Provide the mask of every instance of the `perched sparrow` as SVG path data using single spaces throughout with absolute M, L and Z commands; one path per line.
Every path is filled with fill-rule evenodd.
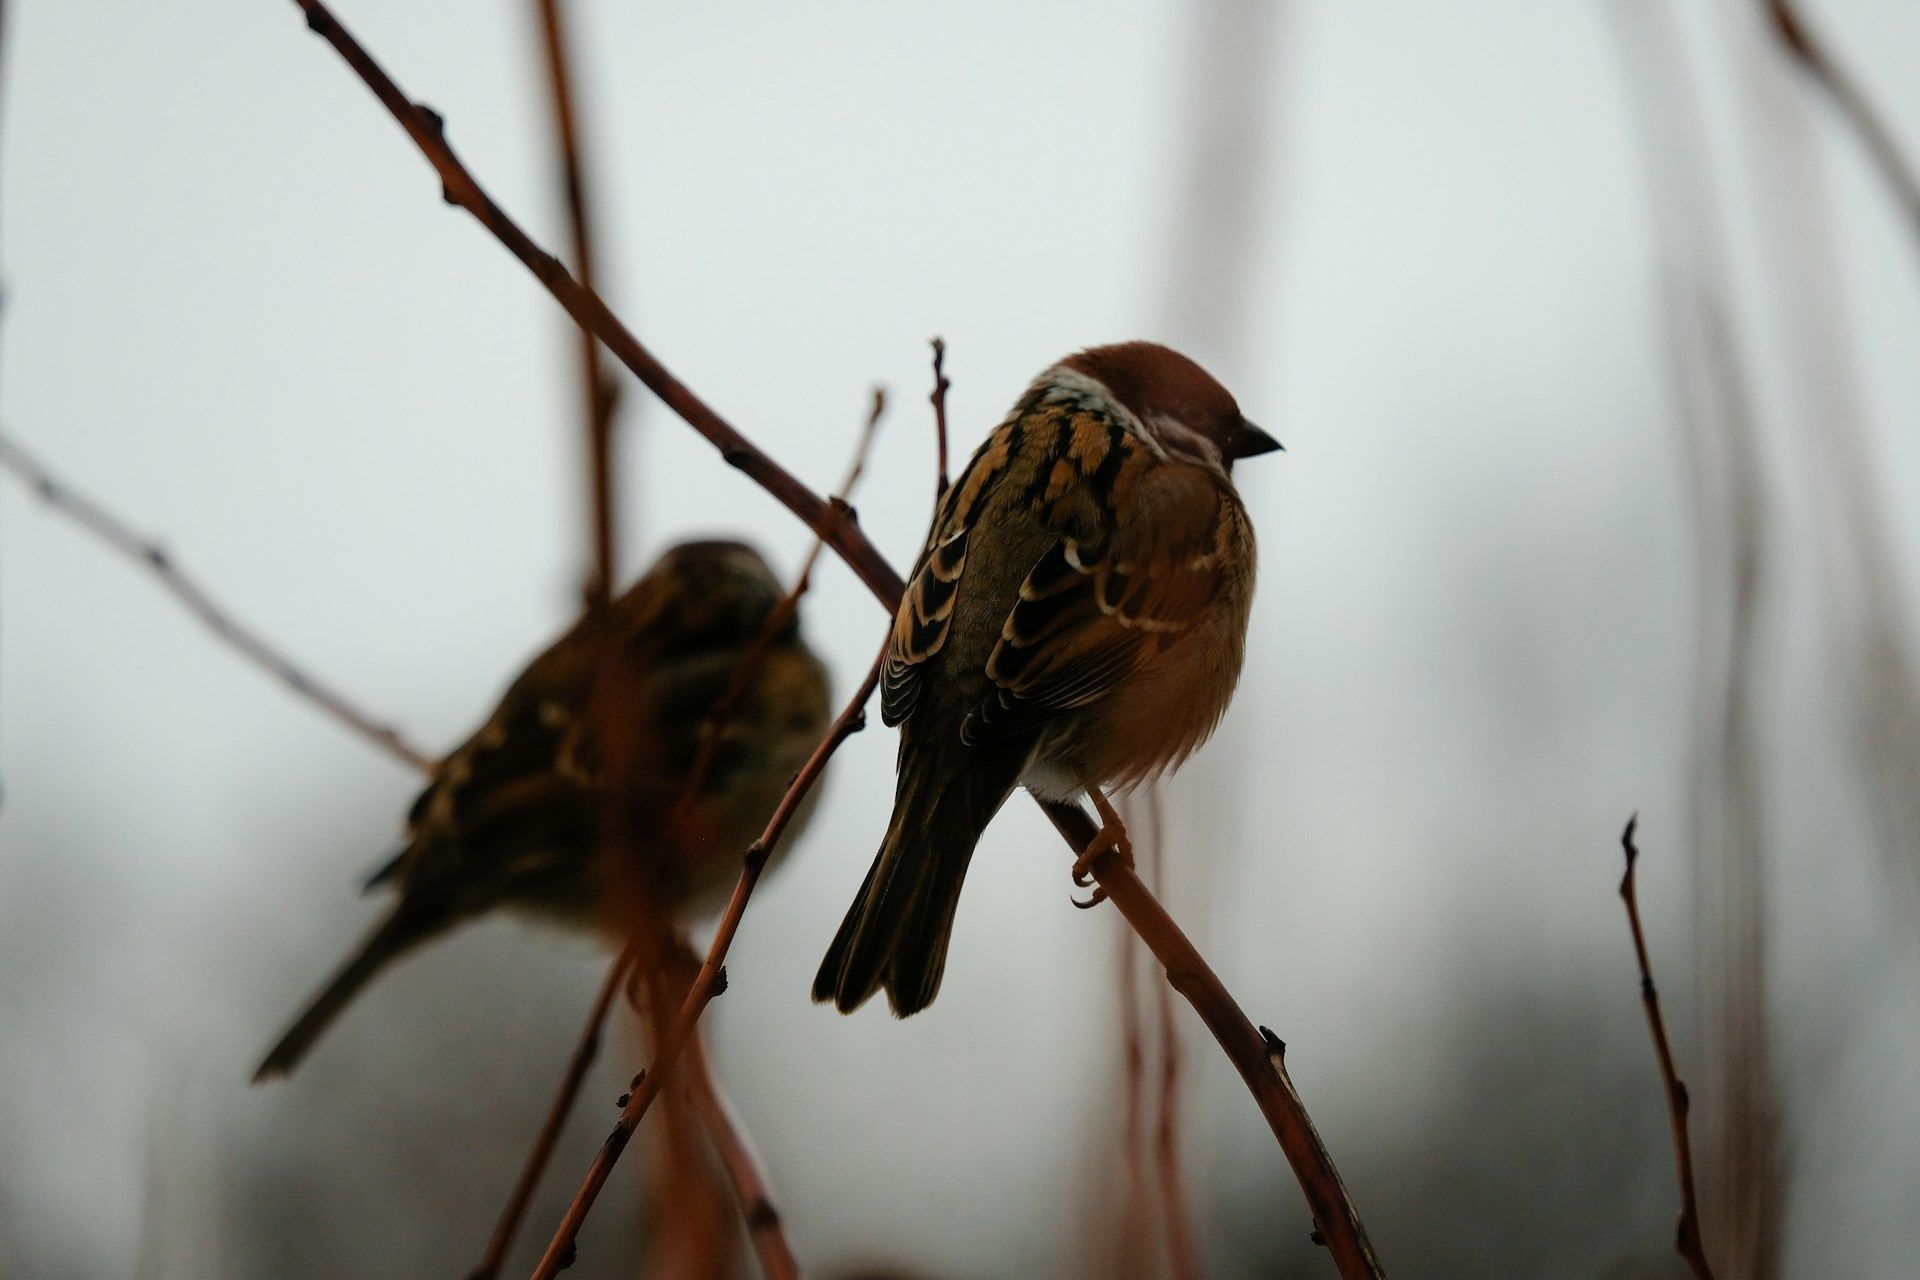
M 827 672 L 802 640 L 796 618 L 767 634 L 783 590 L 756 551 L 736 542 L 706 541 L 677 545 L 612 606 L 606 631 L 578 623 L 525 669 L 484 726 L 440 764 L 408 815 L 406 846 L 367 884 L 397 889 L 398 901 L 267 1055 L 255 1080 L 290 1072 L 336 1015 L 387 963 L 418 944 L 497 908 L 506 908 L 627 938 L 644 912 L 663 925 L 713 911 L 736 880 L 744 856 L 829 721 Z M 716 729 L 697 791 L 683 794 L 706 735 Z M 748 680 L 735 687 L 744 660 L 757 652 Z M 805 819 L 804 811 L 786 833 L 784 849 Z
M 882 719 L 901 728 L 894 813 L 878 855 L 819 970 L 812 996 L 851 1012 L 883 985 L 897 1016 L 926 1008 L 938 991 L 961 887 L 977 840 L 1016 784 L 1060 801 L 1105 785 L 1126 787 L 1177 765 L 1210 734 L 1228 703 L 1240 670 L 1255 573 L 1255 543 L 1249 517 L 1228 476 L 1233 460 L 1279 449 L 1277 442 L 1243 418 L 1232 396 L 1198 365 L 1161 345 L 1137 342 L 1084 350 L 1044 372 L 981 447 L 941 501 L 896 619 L 882 669 Z

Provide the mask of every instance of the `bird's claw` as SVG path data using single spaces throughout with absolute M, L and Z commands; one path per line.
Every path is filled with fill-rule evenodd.
M 1110 852 L 1116 854 L 1127 867 L 1134 866 L 1132 845 L 1124 826 L 1116 820 L 1105 822 L 1073 864 L 1071 871 L 1074 884 L 1082 889 L 1091 887 L 1092 892 L 1086 900 L 1071 899 L 1075 908 L 1090 909 L 1108 898 L 1106 891 L 1095 883 L 1092 871 L 1093 864 Z

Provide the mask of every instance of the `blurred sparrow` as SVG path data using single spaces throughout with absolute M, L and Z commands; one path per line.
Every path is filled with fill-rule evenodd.
M 768 623 L 784 592 L 755 550 L 735 542 L 707 541 L 677 545 L 611 606 L 609 630 L 590 634 L 583 619 L 532 662 L 507 691 L 488 723 L 442 762 L 408 814 L 406 846 L 367 883 L 399 893 L 390 912 L 309 1004 L 260 1066 L 256 1081 L 290 1072 L 343 1007 L 388 963 L 418 944 L 500 907 L 629 939 L 641 923 L 671 924 L 714 911 L 735 882 L 746 851 L 829 724 L 828 676 L 791 618 L 769 637 Z M 682 794 L 706 735 L 715 728 L 703 780 L 691 795 Z M 759 648 L 750 679 L 735 692 L 736 673 Z M 783 849 L 805 821 L 804 810 L 785 834 Z
M 1097 788 L 1129 786 L 1177 765 L 1211 733 L 1230 699 L 1241 666 L 1255 572 L 1255 543 L 1249 517 L 1229 477 L 1233 461 L 1280 448 L 1277 442 L 1243 418 L 1232 396 L 1198 365 L 1161 345 L 1135 342 L 1081 351 L 1041 374 L 943 497 L 895 620 L 882 672 L 882 719 L 901 728 L 893 816 L 877 857 L 818 971 L 812 997 L 851 1012 L 883 985 L 897 1016 L 926 1008 L 938 992 L 963 879 L 980 834 L 1017 784 L 1057 801 L 1090 789 L 1108 824 L 1079 867 L 1120 839 L 1117 820 Z

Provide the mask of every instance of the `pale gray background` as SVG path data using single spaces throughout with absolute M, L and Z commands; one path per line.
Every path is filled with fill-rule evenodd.
M 899 565 L 917 546 L 933 482 L 924 339 L 946 335 L 962 456 L 1037 369 L 1080 344 L 1147 335 L 1190 347 L 1291 450 L 1243 469 L 1264 552 L 1246 679 L 1222 738 L 1176 787 L 1175 856 L 1211 862 L 1172 899 L 1247 1008 L 1289 1040 L 1291 1068 L 1390 1264 L 1405 1275 L 1668 1275 L 1672 1160 L 1614 888 L 1619 823 L 1643 812 L 1647 913 L 1683 1056 L 1691 1049 L 1684 777 L 1695 584 L 1643 163 L 1601 5 L 1506 3 L 1302 3 L 1237 17 L 1251 41 L 1252 245 L 1213 312 L 1186 285 L 1194 9 L 1177 5 L 575 5 L 611 300 L 677 373 L 816 487 L 839 475 L 874 380 L 896 393 L 860 505 L 863 525 Z M 14 0 L 9 12 L 0 221 L 5 427 L 166 544 L 291 655 L 433 748 L 457 740 L 575 601 L 582 546 L 570 344 L 555 306 L 438 188 L 396 126 L 287 3 Z M 290 1085 L 252 1091 L 245 1078 L 270 1034 L 369 918 L 353 884 L 389 846 L 415 779 L 217 646 L 144 577 L 0 481 L 0 1269 L 10 1277 L 456 1275 L 477 1255 L 600 971 L 586 950 L 492 923 L 419 957 L 376 989 Z M 876 729 L 844 749 L 800 856 L 754 902 L 714 1014 L 720 1062 L 775 1177 L 799 1252 L 819 1270 L 884 1256 L 945 1276 L 1089 1275 L 1081 1233 L 1115 1116 L 1112 915 L 1071 910 L 1064 852 L 1026 804 L 1010 805 L 976 859 L 941 1002 L 910 1024 L 810 1007 L 804 987 L 885 823 L 893 738 Z M 1792 1174 L 1787 1259 L 1792 1276 L 1904 1277 L 1920 1244 L 1920 1007 L 1911 945 L 1861 821 L 1777 376 L 1760 387 L 1783 540 L 1764 716 L 1778 1044 Z M 339 10 L 511 210 L 558 250 L 543 86 L 526 4 L 359 0 Z M 1816 107 L 1865 409 L 1905 562 L 1920 552 L 1920 258 L 1849 137 Z M 1187 1019 L 1197 1089 L 1190 1161 L 1209 1257 L 1220 1274 L 1321 1274 L 1287 1169 L 1230 1070 Z M 633 568 L 675 535 L 739 530 L 789 570 L 805 548 L 795 523 L 630 384 L 625 513 Z M 1785 359 L 1751 225 L 1750 143 L 1728 86 L 1742 5 L 1679 6 L 1710 114 L 1744 328 L 1763 371 Z M 1837 0 L 1814 8 L 1913 145 L 1920 145 L 1920 6 Z M 844 568 L 828 565 L 807 605 L 807 626 L 849 688 L 879 640 L 883 617 Z M 610 1117 L 617 1066 L 598 1076 L 530 1227 L 543 1235 Z M 584 1237 L 580 1275 L 606 1275 L 635 1226 L 624 1172 Z

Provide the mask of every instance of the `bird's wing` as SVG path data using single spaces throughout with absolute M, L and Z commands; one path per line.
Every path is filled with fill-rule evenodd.
M 582 759 L 583 709 L 591 673 L 574 629 L 534 660 L 509 688 L 485 724 L 441 762 L 408 813 L 409 847 L 374 880 L 400 879 L 408 883 L 437 878 L 438 863 L 448 859 L 472 871 L 474 862 L 505 865 L 526 849 L 564 844 L 583 813 L 591 817 L 592 779 Z
M 972 710 L 962 728 L 962 740 L 977 745 L 1034 729 L 1055 716 L 1097 701 L 1157 653 L 1178 642 L 1221 592 L 1234 505 L 1221 477 L 1203 466 L 1165 458 L 1129 432 L 1114 427 L 1096 445 L 1082 432 L 1041 469 L 1029 489 L 1034 512 L 1056 539 L 1025 577 L 986 667 L 994 688 Z
M 1018 415 L 991 432 L 941 500 L 926 543 L 919 556 L 896 615 L 884 657 L 880 685 L 883 722 L 890 727 L 905 721 L 919 701 L 926 663 L 944 648 L 951 625 L 960 579 L 966 568 L 969 542 L 975 522 L 1007 472 L 1023 426 Z

